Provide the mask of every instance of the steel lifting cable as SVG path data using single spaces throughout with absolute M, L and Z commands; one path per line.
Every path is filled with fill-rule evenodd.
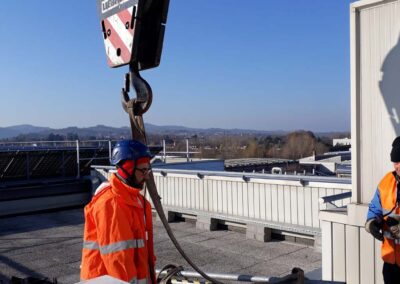
M 137 63 L 132 63 L 130 66 L 130 73 L 125 76 L 125 86 L 122 90 L 121 97 L 123 109 L 129 114 L 131 129 L 132 139 L 140 141 L 147 145 L 147 139 L 142 115 L 149 109 L 152 101 L 152 91 L 150 86 L 139 74 Z M 154 206 L 171 240 L 178 251 L 187 262 L 203 277 L 213 283 L 219 284 L 223 284 L 223 283 L 209 276 L 205 273 L 196 265 L 192 261 L 185 253 L 176 239 L 167 221 L 161 202 L 161 198 L 158 194 L 153 173 L 151 172 L 146 185 Z M 130 81 L 136 92 L 137 97 L 133 99 L 129 99 Z

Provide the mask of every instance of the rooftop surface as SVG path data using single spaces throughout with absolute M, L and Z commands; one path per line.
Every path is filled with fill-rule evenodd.
M 83 226 L 83 208 L 37 214 L 0 218 L 0 281 L 15 276 L 24 277 L 28 276 L 57 278 L 59 283 L 74 283 L 79 282 L 79 270 L 81 254 Z M 284 241 L 273 241 L 265 243 L 246 239 L 244 234 L 239 232 L 223 230 L 210 232 L 198 230 L 193 222 L 170 223 L 172 230 L 185 251 L 199 267 L 206 272 L 244 274 L 264 276 L 281 276 L 289 274 L 293 267 L 301 267 L 313 279 L 320 277 L 321 254 L 317 252 L 313 248 L 298 244 L 294 244 Z M 168 237 L 160 221 L 154 218 L 155 242 L 158 269 L 168 263 L 183 264 L 187 270 L 193 271 L 179 254 Z

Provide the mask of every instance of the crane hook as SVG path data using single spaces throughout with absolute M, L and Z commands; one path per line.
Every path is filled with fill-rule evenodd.
M 138 63 L 134 62 L 129 65 L 131 71 L 125 75 L 125 85 L 122 89 L 121 96 L 122 106 L 125 111 L 129 114 L 133 113 L 136 116 L 141 116 L 150 108 L 152 101 L 152 90 L 150 86 L 147 81 L 142 78 L 139 73 Z M 132 82 L 132 85 L 135 90 L 136 94 L 136 98 L 129 98 L 130 82 Z

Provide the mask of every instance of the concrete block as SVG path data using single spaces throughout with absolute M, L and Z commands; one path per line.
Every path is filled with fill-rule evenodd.
M 314 238 L 314 248 L 315 252 L 322 253 L 322 236 L 320 235 L 315 235 Z
M 214 231 L 218 229 L 218 219 L 213 218 L 205 216 L 201 216 L 199 215 L 197 216 L 196 227 L 197 229 L 209 231 Z
M 173 222 L 177 220 L 177 217 L 176 212 L 165 210 L 164 209 L 164 213 L 168 222 L 168 223 Z M 157 220 L 161 220 L 161 219 L 157 213 Z
M 247 224 L 246 234 L 246 238 L 248 239 L 259 240 L 257 241 L 267 242 L 271 240 L 272 229 L 268 228 L 263 225 Z

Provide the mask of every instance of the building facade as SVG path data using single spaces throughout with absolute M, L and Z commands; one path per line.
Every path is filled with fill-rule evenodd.
M 323 280 L 347 281 L 346 283 L 378 284 L 383 283 L 382 274 L 382 261 L 380 255 L 380 248 L 381 244 L 365 231 L 364 226 L 369 203 L 381 178 L 389 171 L 393 169 L 390 159 L 391 144 L 394 138 L 400 135 L 399 111 L 400 103 L 399 91 L 400 87 L 400 43 L 399 39 L 400 31 L 400 0 L 363 0 L 352 3 L 350 8 L 351 30 L 351 96 L 352 194 L 352 198 L 346 212 L 332 212 L 324 211 L 320 213 L 322 233 Z

